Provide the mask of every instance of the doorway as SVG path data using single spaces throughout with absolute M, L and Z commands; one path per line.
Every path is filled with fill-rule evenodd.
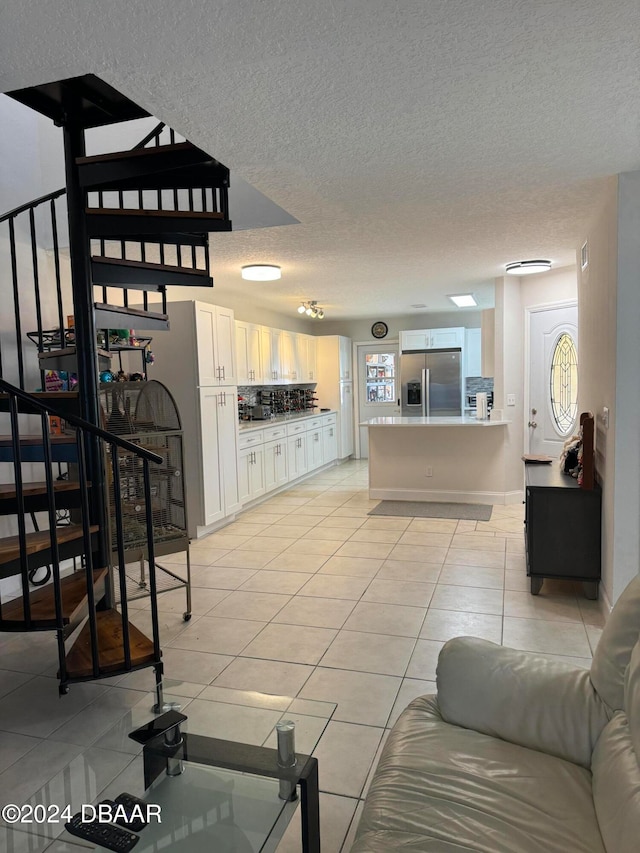
M 357 344 L 358 421 L 360 423 L 373 418 L 400 415 L 399 399 L 399 352 L 397 343 Z M 368 458 L 368 428 L 360 426 L 358 430 L 359 444 L 359 458 Z
M 560 305 L 529 309 L 529 394 L 525 422 L 528 435 L 528 452 L 532 454 L 547 454 L 557 459 L 561 455 L 563 444 L 577 430 L 578 340 L 578 325 L 577 304 L 573 302 Z

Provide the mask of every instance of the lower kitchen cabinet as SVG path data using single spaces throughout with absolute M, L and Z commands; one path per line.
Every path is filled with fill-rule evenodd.
M 264 468 L 265 490 L 267 492 L 287 484 L 289 480 L 288 461 L 288 448 L 286 438 L 282 438 L 284 439 L 268 442 L 264 446 Z
M 237 428 L 237 393 L 235 388 L 208 387 L 200 389 L 200 427 L 202 454 L 201 461 L 202 477 L 197 479 L 201 483 L 203 510 L 201 518 L 197 519 L 197 523 L 206 526 L 237 511 L 241 506 L 238 494 L 238 487 L 234 454 L 229 453 L 229 448 L 235 448 Z
M 338 447 L 337 428 L 335 423 L 322 428 L 323 454 L 323 461 L 325 464 L 333 461 L 338 458 Z
M 239 499 L 241 503 L 247 503 L 265 494 L 266 490 L 265 479 L 264 450 L 264 445 L 260 445 L 253 448 L 249 447 L 241 449 L 238 454 L 238 485 Z
M 307 473 L 308 469 L 307 456 L 307 433 L 301 433 L 301 434 L 289 436 L 287 442 L 289 473 L 289 480 L 293 480 Z
M 323 444 L 322 427 L 319 426 L 314 429 L 306 433 L 307 445 L 307 470 L 311 471 L 322 466 L 323 462 Z

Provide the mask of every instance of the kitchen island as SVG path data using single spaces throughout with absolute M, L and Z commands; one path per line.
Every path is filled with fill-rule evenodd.
M 369 496 L 374 499 L 462 502 L 494 504 L 516 503 L 522 499 L 522 492 L 506 492 L 505 449 L 508 439 L 508 431 L 504 429 L 510 422 L 502 419 L 479 420 L 469 416 L 446 417 L 379 417 L 362 423 L 369 431 Z

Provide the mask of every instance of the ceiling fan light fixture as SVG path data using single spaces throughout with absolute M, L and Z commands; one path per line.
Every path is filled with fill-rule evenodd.
M 519 276 L 546 272 L 551 269 L 551 261 L 539 259 L 508 263 L 506 266 L 506 273 Z
M 250 264 L 242 267 L 241 272 L 243 280 L 256 281 L 271 281 L 281 279 L 281 269 L 278 265 L 264 264 Z

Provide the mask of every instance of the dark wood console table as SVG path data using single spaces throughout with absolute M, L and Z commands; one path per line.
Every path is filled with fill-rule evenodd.
M 576 480 L 560 471 L 557 464 L 543 465 L 529 463 L 525 465 L 525 546 L 527 574 L 530 578 L 532 595 L 538 594 L 546 577 L 582 582 L 586 598 L 597 599 L 601 570 L 601 490 L 597 483 L 591 491 L 580 488 Z

